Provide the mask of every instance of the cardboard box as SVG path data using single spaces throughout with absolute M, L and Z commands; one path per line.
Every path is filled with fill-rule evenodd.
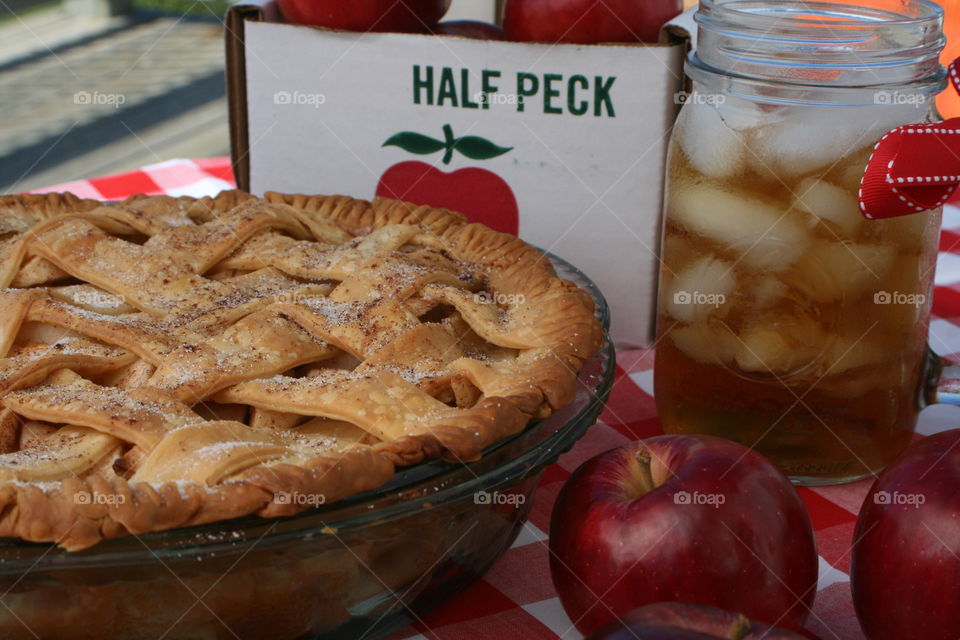
M 235 5 L 228 14 L 227 60 L 233 156 L 238 185 L 257 194 L 267 191 L 340 194 L 369 199 L 379 194 L 455 209 L 502 230 L 518 230 L 521 237 L 572 262 L 598 283 L 612 307 L 612 334 L 617 343 L 646 346 L 652 343 L 664 164 L 667 140 L 683 89 L 682 65 L 688 42 L 667 32 L 659 45 L 549 45 L 485 41 L 425 35 L 348 33 L 279 23 L 274 6 Z

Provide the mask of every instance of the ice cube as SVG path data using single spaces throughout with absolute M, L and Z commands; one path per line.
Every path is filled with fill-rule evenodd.
M 736 280 L 732 270 L 732 264 L 709 256 L 705 256 L 696 260 L 674 276 L 668 278 L 670 285 L 662 293 L 664 305 L 668 314 L 678 320 L 687 323 L 706 318 L 710 314 L 721 315 L 736 284 Z
M 886 132 L 905 122 L 918 122 L 923 117 L 913 105 L 899 105 L 893 109 L 890 105 L 868 106 L 841 106 L 829 108 L 805 105 L 791 108 L 779 122 L 751 130 L 747 145 L 747 161 L 763 174 L 773 173 L 782 179 L 804 176 L 818 170 L 825 171 L 843 157 L 867 145 L 873 144 Z
M 744 156 L 744 146 L 740 136 L 726 125 L 721 117 L 716 105 L 690 101 L 686 104 L 675 126 L 673 135 L 692 167 L 708 177 L 721 179 L 731 177 L 743 170 Z
M 905 340 L 917 335 L 923 319 L 929 315 L 930 303 L 930 287 L 933 276 L 933 265 L 926 257 L 913 254 L 902 254 L 897 256 L 874 297 L 874 318 L 880 322 L 875 330 L 886 332 L 883 338 L 887 343 L 902 345 Z M 863 322 L 857 328 L 863 329 Z
M 867 222 L 878 230 L 881 241 L 900 247 L 901 251 L 913 253 L 918 255 L 925 252 L 928 248 L 936 246 L 936 240 L 939 229 L 939 216 L 926 212 L 922 212 L 899 217 Z
M 712 341 L 703 324 L 686 326 L 678 326 L 671 329 L 668 334 L 675 347 L 689 357 L 704 364 L 715 364 L 713 353 Z
M 796 189 L 794 207 L 812 215 L 812 222 L 823 221 L 836 225 L 840 232 L 848 236 L 853 236 L 865 220 L 860 213 L 854 193 L 825 181 L 812 178 L 806 178 L 800 182 Z
M 778 272 L 786 269 L 802 255 L 811 236 L 807 228 L 778 208 L 746 194 L 740 195 L 707 184 L 692 184 L 671 190 L 668 200 L 668 214 L 673 222 L 682 226 L 694 233 L 717 243 L 726 250 L 732 251 L 750 267 L 770 272 Z
M 692 325 L 675 327 L 669 331 L 669 337 L 675 347 L 692 359 L 703 364 L 718 365 L 723 364 L 732 360 L 736 339 L 730 330 L 724 325 L 711 326 L 704 322 L 700 322 Z
M 742 131 L 772 123 L 781 119 L 786 108 L 780 106 L 761 104 L 753 100 L 740 99 L 729 95 L 724 95 L 722 100 L 716 100 L 716 107 L 722 120 L 731 130 Z
M 884 311 L 880 318 L 880 323 L 877 328 L 878 331 L 883 331 L 890 344 L 902 345 L 906 342 L 916 337 L 922 326 L 925 318 L 930 317 L 929 296 L 925 294 L 908 294 L 908 298 L 900 297 L 903 303 L 892 305 Z
M 926 293 L 928 287 L 933 274 L 933 264 L 923 256 L 910 253 L 906 253 L 896 256 L 887 275 L 884 279 L 882 289 L 886 291 L 895 291 L 905 295 L 913 295 Z
M 772 306 L 787 298 L 790 291 L 788 286 L 782 281 L 773 277 L 763 277 L 758 283 L 749 288 L 750 294 L 757 308 L 762 308 Z
M 736 367 L 743 372 L 759 374 L 770 374 L 780 377 L 793 374 L 814 363 L 825 347 L 826 334 L 815 320 L 807 316 L 782 314 L 775 316 L 765 315 L 749 325 L 738 334 L 739 341 L 734 357 Z
M 875 245 L 846 242 L 831 242 L 819 240 L 815 242 L 796 266 L 791 283 L 818 302 L 830 302 L 843 298 L 850 302 L 868 291 L 881 289 L 886 275 L 896 255 L 896 249 L 888 245 Z
M 871 339 L 869 335 L 842 335 L 830 340 L 828 348 L 822 357 L 820 375 L 824 376 L 840 374 L 862 367 L 875 366 L 898 357 L 900 348 Z M 865 333 L 870 329 L 866 326 Z
M 915 383 L 915 365 L 921 354 L 923 342 L 915 329 L 907 333 L 884 330 L 882 314 L 880 324 L 876 323 L 876 315 L 865 317 L 861 315 L 855 320 L 847 320 L 831 336 L 828 347 L 816 369 L 817 379 L 822 379 L 816 390 L 840 396 L 857 397 L 872 391 L 894 388 L 901 389 Z M 878 307 L 886 313 L 887 307 Z
M 842 173 L 840 179 L 840 184 L 855 194 L 859 191 L 861 181 L 865 172 L 870 157 L 874 148 L 874 144 L 871 144 L 866 147 L 852 154 L 844 161 L 845 165 L 842 169 Z

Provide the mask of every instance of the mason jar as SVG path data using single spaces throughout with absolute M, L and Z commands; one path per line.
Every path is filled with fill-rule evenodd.
M 655 391 L 658 410 L 667 433 L 709 433 L 733 439 L 771 458 L 798 484 L 837 483 L 876 473 L 911 441 L 919 410 L 935 393 L 924 393 L 924 384 L 938 364 L 927 356 L 926 342 L 941 210 L 882 220 L 867 220 L 858 209 L 858 189 L 873 148 L 883 134 L 903 124 L 939 122 L 933 99 L 946 85 L 946 73 L 937 60 L 944 43 L 941 7 L 925 0 L 856 3 L 744 0 L 702 0 L 697 14 L 698 42 L 685 67 L 693 86 L 676 121 L 669 148 L 659 291 Z

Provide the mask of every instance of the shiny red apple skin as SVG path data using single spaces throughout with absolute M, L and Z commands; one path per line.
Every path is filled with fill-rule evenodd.
M 912 445 L 880 474 L 864 501 L 857 522 L 851 559 L 851 586 L 855 608 L 865 634 L 871 640 L 957 640 L 960 636 L 960 428 L 924 438 Z
M 501 27 L 487 22 L 468 20 L 458 20 L 456 21 L 448 21 L 439 23 L 433 28 L 432 33 L 440 35 L 452 35 L 474 39 L 495 40 L 506 40 L 506 36 L 505 32 Z
M 818 560 L 810 519 L 799 495 L 782 473 L 764 457 L 734 442 L 711 436 L 679 434 L 659 436 L 621 446 L 588 460 L 575 471 L 560 492 L 553 511 L 550 531 L 551 575 L 565 610 L 582 634 L 589 633 L 624 613 L 646 604 L 670 601 L 704 604 L 740 612 L 754 620 L 799 630 L 816 595 Z M 656 488 L 644 494 L 637 489 L 637 456 L 649 453 Z M 702 503 L 712 497 L 714 504 Z
M 280 12 L 289 23 L 318 26 L 341 30 L 364 32 L 403 32 L 426 33 L 446 14 L 452 0 L 278 0 Z
M 738 640 L 808 640 L 805 636 L 787 630 L 748 620 L 744 616 L 713 607 L 684 603 L 663 602 L 645 606 L 624 615 L 622 619 L 600 629 L 589 636 L 586 640 L 729 640 L 734 637 Z
M 657 42 L 660 27 L 682 11 L 682 0 L 506 0 L 503 23 L 508 39 L 523 42 L 533 42 L 590 44 L 609 42 Z

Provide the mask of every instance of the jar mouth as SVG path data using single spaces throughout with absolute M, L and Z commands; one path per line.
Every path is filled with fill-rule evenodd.
M 820 87 L 868 87 L 909 85 L 914 90 L 930 84 L 930 91 L 942 85 L 943 71 L 938 57 L 946 41 L 942 33 L 943 9 L 929 0 L 858 0 L 858 4 L 828 1 L 776 0 L 702 0 L 694 18 L 698 25 L 698 47 L 689 60 L 689 66 L 708 72 L 760 81 Z
M 813 1 L 787 0 L 701 0 L 694 19 L 699 23 L 710 20 L 736 21 L 744 28 L 755 28 L 765 32 L 792 28 L 804 31 L 824 27 L 824 18 L 829 18 L 830 22 L 846 29 L 872 31 L 878 23 L 897 28 L 905 28 L 926 23 L 939 25 L 943 18 L 943 8 L 931 0 L 886 1 L 880 0 L 867 0 L 853 4 L 823 0 Z

